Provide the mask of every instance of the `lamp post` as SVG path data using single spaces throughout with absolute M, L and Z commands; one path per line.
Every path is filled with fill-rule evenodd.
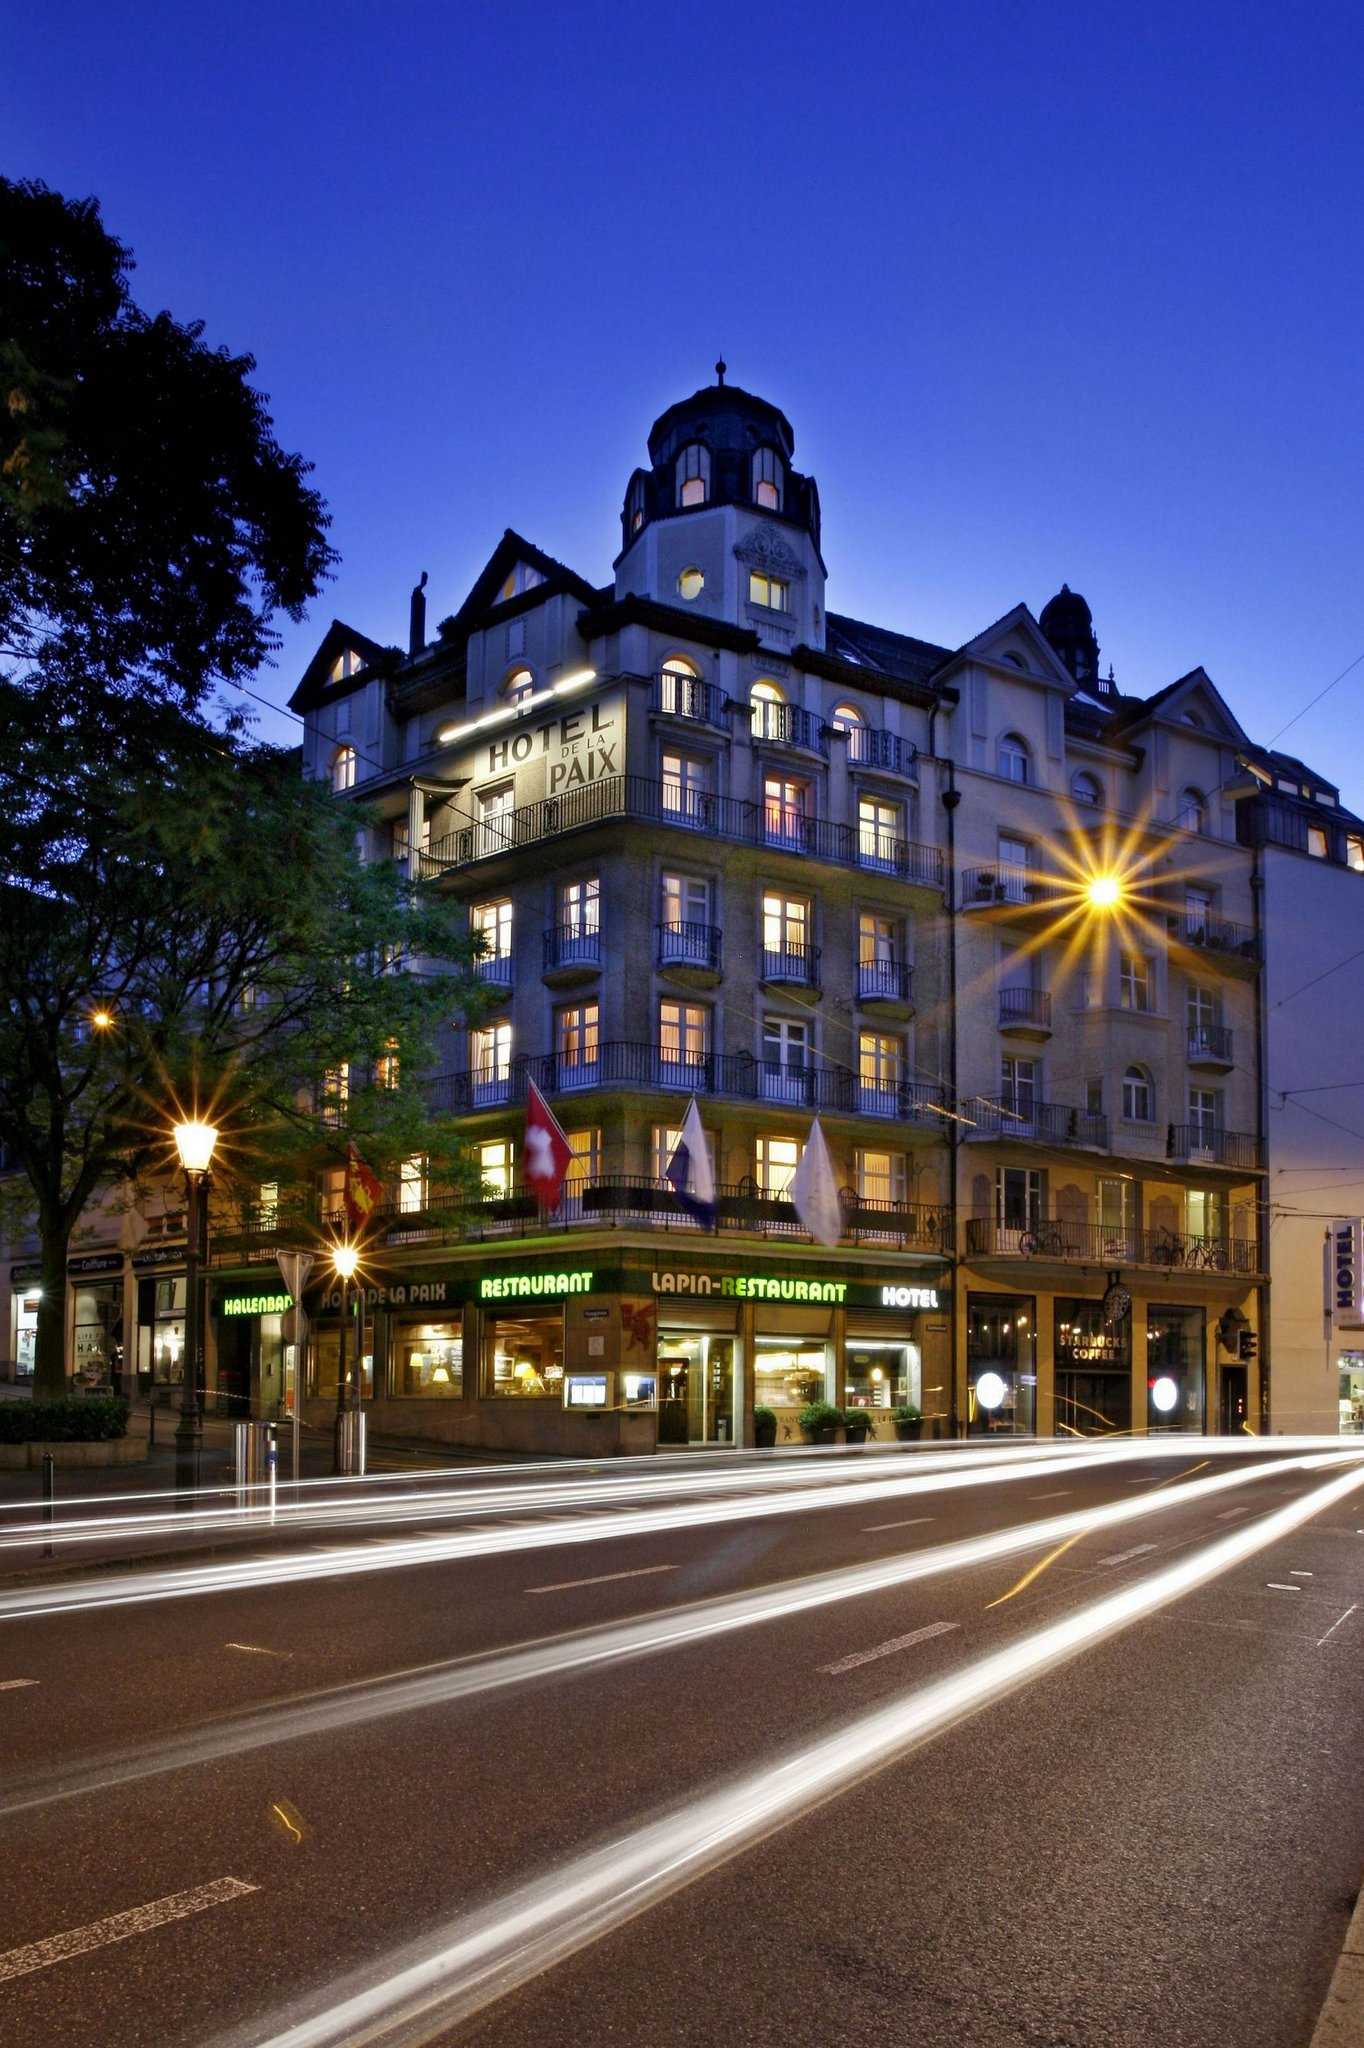
M 206 1194 L 209 1172 L 218 1137 L 218 1127 L 196 1118 L 176 1123 L 173 1134 L 186 1182 L 187 1231 L 186 1236 L 186 1309 L 180 1409 L 175 1435 L 175 1469 L 177 1505 L 191 1505 L 197 1484 L 201 1425 L 198 1397 L 198 1369 L 201 1340 L 200 1267 L 207 1254 Z
M 340 1319 L 338 1341 L 337 1396 L 334 1443 L 334 1471 L 338 1476 L 346 1470 L 344 1448 L 347 1381 L 346 1373 L 347 1355 L 348 1290 L 359 1263 L 359 1250 L 354 1244 L 342 1243 L 332 1247 L 331 1257 L 334 1270 L 340 1282 Z

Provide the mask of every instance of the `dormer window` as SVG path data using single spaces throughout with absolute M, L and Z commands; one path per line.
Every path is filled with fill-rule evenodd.
M 686 508 L 704 505 L 710 498 L 710 452 L 702 443 L 692 443 L 683 448 L 677 459 L 676 473 L 678 506 Z
M 330 669 L 328 679 L 332 683 L 338 683 L 349 679 L 360 672 L 364 665 L 361 655 L 355 649 L 346 649 L 337 658 Z
M 520 708 L 534 693 L 534 681 L 530 669 L 519 667 L 511 672 L 503 686 L 502 694 L 505 700 L 514 707 Z
M 830 722 L 833 729 L 847 734 L 864 726 L 863 714 L 854 706 L 844 703 L 836 707 L 832 714 Z
M 783 508 L 784 474 L 782 462 L 776 451 L 770 448 L 761 448 L 754 452 L 752 460 L 752 495 L 755 503 L 764 508 L 780 512 Z
M 500 588 L 494 602 L 500 604 L 543 583 L 544 577 L 539 570 L 524 562 L 519 562 L 511 571 Z
M 347 744 L 338 748 L 333 756 L 330 769 L 331 786 L 334 793 L 344 793 L 355 786 L 357 772 L 357 759 L 355 747 Z
M 637 534 L 643 527 L 645 516 L 645 489 L 643 477 L 636 477 L 631 484 L 627 506 L 627 530 L 631 536 Z

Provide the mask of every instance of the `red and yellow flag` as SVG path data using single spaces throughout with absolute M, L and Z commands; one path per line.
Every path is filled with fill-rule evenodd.
M 352 1231 L 361 1231 L 382 1199 L 382 1186 L 376 1175 L 360 1157 L 354 1144 L 348 1146 L 344 1193 L 345 1206 Z

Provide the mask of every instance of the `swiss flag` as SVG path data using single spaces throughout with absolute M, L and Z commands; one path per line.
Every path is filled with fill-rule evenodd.
M 573 1156 L 568 1140 L 548 1104 L 534 1083 L 530 1083 L 525 1124 L 523 1174 L 528 1189 L 535 1194 L 542 1209 L 553 1212 L 561 1201 L 566 1176 Z

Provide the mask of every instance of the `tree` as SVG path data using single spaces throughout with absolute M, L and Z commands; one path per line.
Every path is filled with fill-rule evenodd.
M 429 1154 L 451 1190 L 470 1183 L 452 1123 L 430 1110 L 427 1083 L 445 1027 L 482 1009 L 484 996 L 469 968 L 474 953 L 452 901 L 389 861 L 365 862 L 356 845 L 363 814 L 321 784 L 301 781 L 296 755 L 219 733 L 167 708 L 140 725 L 135 746 L 92 744 L 66 727 L 34 725 L 27 691 L 0 685 L 0 797 L 20 806 L 8 840 L 23 855 L 0 874 L 9 901 L 0 924 L 0 1145 L 28 1193 L 40 1240 L 43 1278 L 37 1333 L 35 1392 L 64 1391 L 63 1305 L 68 1244 L 81 1214 L 102 1189 L 137 1190 L 173 1166 L 172 1109 L 203 1109 L 224 1129 L 214 1182 L 240 1194 L 275 1181 L 283 1204 L 305 1199 L 323 1165 L 343 1162 L 351 1141 L 381 1175 L 411 1155 Z M 81 830 L 65 835 L 35 827 L 22 809 L 21 782 L 40 788 L 32 809 L 50 820 L 52 792 L 66 791 Z
M 206 345 L 201 325 L 142 311 L 130 296 L 131 253 L 105 229 L 95 200 L 70 200 L 40 184 L 0 179 L 0 644 L 15 679 L 42 696 L 47 715 L 81 716 L 117 695 L 130 713 L 154 700 L 195 708 L 219 684 L 238 682 L 257 669 L 278 641 L 270 623 L 277 610 L 297 619 L 332 564 L 324 503 L 307 481 L 310 465 L 279 447 L 264 398 L 249 383 L 254 360 Z

